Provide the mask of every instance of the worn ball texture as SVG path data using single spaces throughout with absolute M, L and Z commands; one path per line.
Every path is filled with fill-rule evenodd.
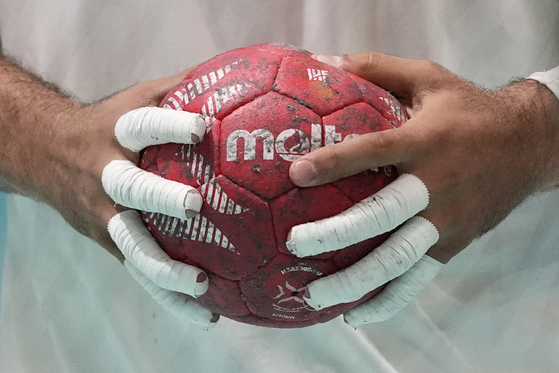
M 200 113 L 208 117 L 208 130 L 203 142 L 194 146 L 175 144 L 149 147 L 142 155 L 141 167 L 156 174 L 197 188 L 205 199 L 200 214 L 191 220 L 183 220 L 155 213 L 143 213 L 144 221 L 162 248 L 173 258 L 203 269 L 210 278 L 210 289 L 197 300 L 210 310 L 236 321 L 271 327 L 302 327 L 330 320 L 375 295 L 375 290 L 358 301 L 315 311 L 304 303 L 303 294 L 308 283 L 320 277 L 334 273 L 358 261 L 388 237 L 382 235 L 338 251 L 302 259 L 288 253 L 285 243 L 291 226 L 332 216 L 341 212 L 390 183 L 397 175 L 393 166 L 370 170 L 327 185 L 310 188 L 298 188 L 290 181 L 288 170 L 292 162 L 310 151 L 367 133 L 395 128 L 406 120 L 405 110 L 396 99 L 383 90 L 362 79 L 313 59 L 310 53 L 284 45 L 262 44 L 225 52 L 196 67 L 162 102 L 161 107 Z

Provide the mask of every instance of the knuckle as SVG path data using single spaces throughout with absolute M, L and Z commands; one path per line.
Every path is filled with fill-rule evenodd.
M 418 62 L 419 69 L 423 71 L 427 74 L 438 74 L 442 72 L 442 71 L 446 71 L 442 66 L 437 63 L 433 61 L 427 60 L 422 60 Z
M 371 52 L 361 52 L 359 53 L 349 54 L 345 54 L 341 56 L 340 68 L 351 72 L 357 75 L 361 76 L 371 72 L 375 70 L 379 63 L 382 58 L 382 55 L 377 53 Z

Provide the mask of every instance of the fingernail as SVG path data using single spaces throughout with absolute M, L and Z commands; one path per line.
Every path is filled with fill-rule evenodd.
M 312 308 L 315 308 L 309 304 L 309 302 L 311 299 L 310 292 L 307 287 L 307 289 L 304 290 L 303 295 L 303 299 L 307 304 L 309 306 Z
M 195 210 L 192 210 L 188 209 L 184 212 L 186 212 L 186 215 L 187 219 L 190 219 L 196 216 L 199 212 Z
M 291 229 L 288 233 L 286 240 L 286 246 L 288 250 L 289 250 L 292 254 L 295 249 L 296 251 L 296 247 L 292 241 L 292 233 Z
M 351 327 L 355 330 L 360 326 L 364 324 L 355 319 L 350 316 L 351 315 L 344 314 L 343 319 L 346 324 Z
M 198 276 L 197 277 L 197 283 L 204 283 L 208 278 L 208 277 L 204 272 L 200 272 Z
M 313 58 L 319 61 L 335 67 L 339 67 L 341 63 L 343 57 L 339 56 L 327 55 L 312 55 Z
M 185 209 L 185 214 L 187 219 L 190 219 L 198 215 L 202 207 L 203 202 L 203 198 L 198 190 L 194 189 L 189 189 L 186 194 L 184 203 Z
M 200 116 L 196 117 L 195 122 L 192 127 L 191 137 L 191 141 L 195 144 L 201 141 L 202 141 L 208 127 L 208 124 L 203 116 L 199 115 Z
M 312 162 L 307 160 L 300 160 L 293 163 L 290 169 L 290 175 L 293 182 L 297 185 L 301 186 L 305 186 L 311 183 L 315 179 L 318 174 L 316 168 Z
M 215 324 L 220 319 L 220 315 L 216 313 L 213 313 L 212 315 L 212 319 L 210 320 L 210 324 L 211 323 Z

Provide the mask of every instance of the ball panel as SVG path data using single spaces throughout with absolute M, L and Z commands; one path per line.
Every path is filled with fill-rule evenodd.
M 339 141 L 348 139 L 356 136 L 373 132 L 377 132 L 393 128 L 391 124 L 375 109 L 366 103 L 361 102 L 344 107 L 333 113 L 322 118 L 325 128 L 331 128 L 329 132 L 336 132 L 335 138 Z M 324 144 L 327 146 L 333 144 L 333 140 Z
M 377 169 L 365 171 L 347 178 L 338 180 L 332 183 L 334 185 L 347 197 L 354 203 L 356 203 L 370 196 L 392 182 L 396 178 L 397 174 L 393 167 L 382 167 Z
M 258 197 L 250 193 L 222 176 L 218 176 L 202 186 L 200 191 L 205 200 L 199 215 L 191 220 L 188 230 L 181 236 L 186 240 L 176 249 L 184 251 L 189 259 L 200 266 L 227 279 L 238 280 L 254 272 L 272 258 L 276 253 L 276 241 L 273 232 L 272 218 L 269 205 Z M 170 250 L 165 243 L 166 250 Z
M 221 315 L 236 316 L 244 316 L 251 315 L 251 313 L 244 301 L 244 297 L 241 292 L 237 281 L 232 281 L 207 271 L 206 272 L 209 278 L 209 287 L 207 292 L 195 300 L 205 307 Z
M 194 145 L 174 144 L 168 144 L 148 147 L 142 155 L 140 166 L 144 169 L 159 175 L 167 179 L 183 183 L 195 187 L 199 187 L 221 173 L 219 165 L 219 152 L 220 122 L 217 120 L 212 123 L 211 128 L 204 138 L 203 142 Z
M 292 257 L 279 253 L 271 262 L 252 275 L 240 281 L 241 291 L 245 297 L 248 308 L 255 315 L 277 322 L 291 321 L 291 322 L 308 320 L 315 317 L 325 311 L 316 311 L 306 305 L 303 299 L 304 292 L 308 283 L 318 278 L 336 272 L 336 268 L 332 261 L 313 259 L 303 259 Z
M 239 185 L 266 199 L 270 199 L 294 187 L 294 185 L 288 177 L 278 177 L 274 175 L 287 175 L 291 162 L 312 149 L 320 146 L 321 139 L 313 137 L 315 127 L 321 123 L 320 117 L 307 108 L 290 99 L 273 92 L 270 92 L 236 110 L 222 120 L 221 141 L 220 147 L 222 151 L 220 157 L 222 173 Z
M 252 100 L 260 95 L 269 91 L 272 85 L 282 58 L 280 55 L 274 54 L 266 55 L 260 52 L 255 55 L 255 51 L 251 49 L 240 48 L 218 56 L 194 69 L 179 86 L 169 93 L 165 99 L 163 107 L 200 113 L 214 118 L 221 119 L 237 108 Z
M 340 213 L 352 206 L 352 202 L 338 189 L 330 184 L 320 186 L 311 188 L 295 188 L 273 200 L 270 205 L 274 222 L 274 228 L 278 243 L 278 251 L 288 254 L 290 253 L 287 248 L 285 243 L 290 229 L 295 225 L 306 223 L 330 217 Z M 325 253 L 315 256 L 322 259 L 332 257 L 335 253 Z
M 364 100 L 366 102 L 374 108 L 391 124 L 392 128 L 397 128 L 409 118 L 408 114 L 402 104 L 393 96 L 384 90 L 357 76 L 352 76 L 352 78 L 357 84 Z
M 263 54 L 267 56 L 272 55 L 278 56 L 282 58 L 292 56 L 303 57 L 308 58 L 312 55 L 309 51 L 299 48 L 293 46 L 288 44 L 278 43 L 265 43 L 261 44 L 257 44 L 248 46 L 243 49 L 250 51 L 256 55 Z
M 293 99 L 308 107 L 318 114 L 322 116 L 329 114 L 343 107 L 362 100 L 359 88 L 355 82 L 348 73 L 325 64 L 311 58 L 291 57 L 287 57 L 282 60 L 274 86 L 273 90 Z

